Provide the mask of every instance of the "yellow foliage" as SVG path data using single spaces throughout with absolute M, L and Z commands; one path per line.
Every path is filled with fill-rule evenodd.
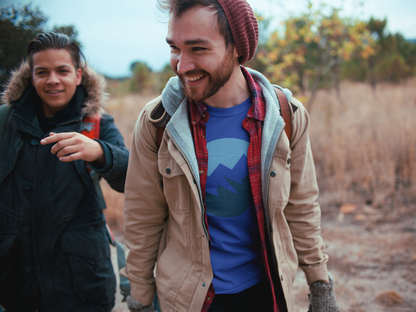
M 291 17 L 283 22 L 285 35 L 281 35 L 276 31 L 272 33 L 269 40 L 265 46 L 268 52 L 259 55 L 258 60 L 265 65 L 268 76 L 275 80 L 284 82 L 286 88 L 298 88 L 300 81 L 300 74 L 309 80 L 322 76 L 323 67 L 325 70 L 324 75 L 332 75 L 335 66 L 339 66 L 341 61 L 348 61 L 355 55 L 367 58 L 375 53 L 373 40 L 364 23 L 339 17 L 338 10 L 333 9 L 332 15 L 325 15 L 324 10 L 317 9 L 296 17 Z M 328 76 L 323 79 L 328 79 Z
M 269 53 L 268 56 L 269 60 L 272 62 L 276 62 L 278 58 L 278 53 L 277 55 L 276 51 L 273 51 Z

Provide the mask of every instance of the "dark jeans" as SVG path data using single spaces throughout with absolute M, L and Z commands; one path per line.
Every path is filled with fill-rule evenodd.
M 208 311 L 211 312 L 259 312 L 273 312 L 273 300 L 270 286 L 267 279 L 239 293 L 233 294 L 216 294 L 210 307 Z

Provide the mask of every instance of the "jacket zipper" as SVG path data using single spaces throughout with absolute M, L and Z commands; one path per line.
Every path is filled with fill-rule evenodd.
M 199 201 L 200 199 L 201 209 L 201 216 L 202 226 L 209 246 L 210 237 L 209 239 L 209 236 L 208 231 L 206 227 L 205 220 L 205 209 L 201 192 L 200 185 L 198 185 Z M 190 169 L 194 181 L 197 181 L 189 161 L 182 151 L 178 146 L 178 145 L 171 135 L 170 135 L 168 130 L 166 128 L 165 130 L 169 138 L 170 138 L 182 156 L 185 160 L 188 166 L 191 170 Z
M 57 125 L 56 127 L 65 125 L 77 122 L 82 121 L 83 117 L 82 116 L 78 119 L 74 119 L 69 121 L 66 121 Z

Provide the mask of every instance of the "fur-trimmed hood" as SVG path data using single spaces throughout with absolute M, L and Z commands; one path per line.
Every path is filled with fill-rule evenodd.
M 106 84 L 104 77 L 93 69 L 87 65 L 83 69 L 81 85 L 83 85 L 88 95 L 83 107 L 81 114 L 93 115 L 97 113 L 101 115 L 103 112 L 103 106 L 108 97 L 107 93 L 105 92 Z M 13 71 L 10 79 L 5 88 L 5 90 L 1 95 L 0 101 L 3 103 L 11 103 L 18 100 L 22 95 L 29 83 L 31 83 L 31 70 L 27 61 L 23 61 L 19 68 Z

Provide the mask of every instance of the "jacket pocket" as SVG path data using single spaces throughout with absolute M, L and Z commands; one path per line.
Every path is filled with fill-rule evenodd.
M 181 213 L 190 213 L 190 207 L 191 189 L 188 181 L 183 171 L 177 162 L 169 155 L 167 155 L 158 159 L 159 172 L 163 178 L 163 189 L 165 198 L 170 210 L 172 210 Z
M 17 251 L 15 247 L 16 237 L 17 239 L 17 233 L 0 233 L 0 283 L 7 285 L 7 281 L 10 281 L 10 278 L 12 278 L 17 256 Z
M 158 295 L 163 302 L 173 310 L 178 311 L 185 311 L 185 308 L 178 308 L 181 306 L 186 306 L 186 300 L 177 303 L 178 298 L 188 297 L 194 290 L 194 285 L 196 288 L 198 277 L 188 275 L 192 267 L 189 252 L 183 248 L 183 244 L 175 242 L 173 238 L 167 246 L 158 260 L 156 270 L 156 284 Z M 193 299 L 188 298 L 189 302 Z
M 115 282 L 115 278 L 111 261 L 110 250 L 104 228 L 95 228 L 90 227 L 77 231 L 69 231 L 64 233 L 61 239 L 62 249 L 67 255 L 73 280 L 73 289 L 83 303 L 90 304 L 94 303 L 103 304 L 109 303 L 113 301 L 116 287 Z

